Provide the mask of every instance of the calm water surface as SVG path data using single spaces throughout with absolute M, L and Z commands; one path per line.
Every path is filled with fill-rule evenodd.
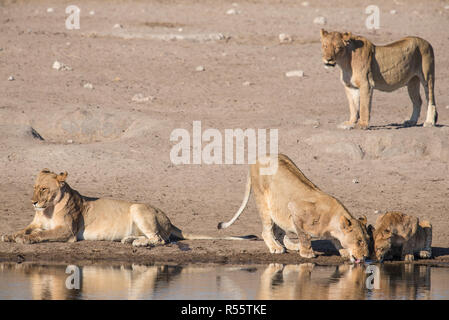
M 45 265 L 25 263 L 21 264 L 3 263 L 0 266 L 0 299 L 189 299 L 347 299 L 449 299 L 449 268 L 433 267 L 421 265 L 378 265 L 376 282 L 370 273 L 366 273 L 366 266 L 358 266 L 346 265 L 327 267 L 310 264 L 286 265 L 277 264 L 250 266 L 197 265 L 177 266 L 144 266 L 140 265 L 118 266 L 79 266 L 79 289 L 67 289 L 68 276 L 74 278 L 75 272 L 70 272 L 65 265 Z

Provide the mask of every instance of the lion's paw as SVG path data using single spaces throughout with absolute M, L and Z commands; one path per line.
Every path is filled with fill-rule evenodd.
M 414 261 L 414 255 L 412 254 L 406 254 L 404 257 L 404 261 L 406 262 L 410 262 Z
M 29 244 L 33 243 L 33 242 L 30 236 L 26 235 L 21 235 L 16 237 L 15 238 L 15 242 L 21 244 Z
M 424 250 L 420 251 L 419 254 L 420 258 L 425 259 L 430 259 L 431 257 L 431 252 Z
M 147 238 L 139 238 L 132 241 L 132 246 L 137 247 L 146 247 L 151 246 L 151 243 L 149 239 Z
M 354 128 L 355 128 L 355 123 L 348 121 L 346 121 L 338 125 L 338 127 L 339 129 L 350 130 Z
M 2 235 L 0 239 L 3 242 L 14 242 L 14 237 L 11 235 Z
M 275 254 L 280 254 L 285 253 L 285 248 L 281 246 L 278 247 L 270 248 L 269 247 L 270 253 Z
M 130 236 L 128 236 L 124 238 L 121 241 L 122 244 L 132 244 L 135 239 L 136 241 L 136 237 Z
M 315 258 L 316 256 L 316 255 L 312 249 L 308 249 L 304 250 L 300 250 L 300 256 L 304 258 Z
M 409 120 L 405 120 L 403 124 L 405 128 L 406 127 L 411 127 L 416 126 L 417 122 L 418 121 Z
M 426 127 L 433 127 L 436 125 L 432 122 L 426 122 L 428 121 L 424 122 L 423 126 Z

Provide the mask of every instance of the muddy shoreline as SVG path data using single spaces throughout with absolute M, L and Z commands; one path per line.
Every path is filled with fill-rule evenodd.
M 98 241 L 85 241 L 74 244 L 50 244 L 24 245 L 10 244 L 11 248 L 0 251 L 0 262 L 12 262 L 19 263 L 30 262 L 44 264 L 71 264 L 84 265 L 97 264 L 102 265 L 135 264 L 147 265 L 162 264 L 176 265 L 197 264 L 236 264 L 243 265 L 276 263 L 281 264 L 290 264 L 313 263 L 320 266 L 333 266 L 350 263 L 328 248 L 315 249 L 318 257 L 311 259 L 302 258 L 295 252 L 289 252 L 282 254 L 271 254 L 262 249 L 233 251 L 220 249 L 217 253 L 212 249 L 206 249 L 200 245 L 177 242 L 169 244 L 163 247 L 143 248 L 136 248 L 118 243 L 110 243 Z M 449 267 L 449 255 L 446 255 L 446 249 L 440 248 L 433 248 L 434 255 L 433 259 L 416 260 L 412 263 L 423 265 Z M 404 261 L 384 261 L 388 264 L 404 264 Z M 258 245 L 261 241 L 252 241 Z M 218 244 L 215 244 L 209 248 L 213 248 Z

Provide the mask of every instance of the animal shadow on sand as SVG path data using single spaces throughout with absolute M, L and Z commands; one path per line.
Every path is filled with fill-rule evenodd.
M 423 127 L 423 124 L 418 124 L 414 126 L 405 125 L 404 123 L 389 123 L 391 124 L 381 125 L 371 125 L 369 128 L 369 130 L 394 130 L 410 128 L 417 127 Z M 449 126 L 441 124 L 435 124 L 435 128 L 449 127 Z

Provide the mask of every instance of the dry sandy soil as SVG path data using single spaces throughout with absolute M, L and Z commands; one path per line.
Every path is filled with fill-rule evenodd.
M 35 175 L 43 168 L 69 172 L 68 183 L 84 195 L 120 198 L 150 203 L 164 210 L 175 225 L 187 231 L 215 235 L 261 234 L 261 226 L 253 198 L 246 211 L 232 227 L 218 232 L 217 223 L 231 218 L 240 205 L 245 187 L 246 165 L 174 165 L 170 160 L 170 134 L 176 127 L 191 131 L 193 120 L 201 120 L 203 129 L 274 128 L 279 130 L 279 151 L 288 155 L 309 178 L 323 190 L 340 199 L 354 216 L 365 214 L 373 224 L 378 211 L 397 210 L 432 221 L 435 261 L 449 261 L 449 185 L 448 180 L 449 136 L 449 16 L 448 1 L 375 1 L 381 10 L 380 27 L 375 33 L 365 28 L 367 1 L 312 1 L 305 7 L 298 1 L 194 1 L 2 1 L 0 7 L 0 234 L 13 232 L 30 222 L 34 214 L 30 201 Z M 408 35 L 422 36 L 433 45 L 436 58 L 436 99 L 440 125 L 434 128 L 423 128 L 425 105 L 418 126 L 409 128 L 394 125 L 409 117 L 412 110 L 406 88 L 390 93 L 374 92 L 371 131 L 341 131 L 336 125 L 349 117 L 348 107 L 337 69 L 324 70 L 321 58 L 319 36 L 320 25 L 312 23 L 318 15 L 327 18 L 325 28 L 362 34 L 377 44 L 384 44 Z M 144 249 L 118 243 L 82 241 L 70 244 L 61 243 L 28 245 L 0 243 L 0 260 L 112 261 L 123 260 L 143 262 L 303 262 L 298 254 L 270 255 L 263 241 L 183 241 L 163 247 Z M 81 9 L 80 30 L 67 30 L 65 8 L 74 3 Z M 322 254 L 314 261 L 318 263 L 341 263 L 340 259 L 324 241 L 313 243 Z M 279 33 L 290 33 L 294 42 L 279 45 Z M 287 78 L 286 71 L 304 70 L 304 77 Z M 72 69 L 58 71 L 52 68 L 54 61 L 60 61 Z M 137 102 L 131 98 L 140 92 L 149 101 Z M 225 14 L 233 7 L 239 14 Z M 84 88 L 85 83 L 92 83 L 93 89 Z M 205 71 L 196 71 L 197 66 L 203 66 Z

